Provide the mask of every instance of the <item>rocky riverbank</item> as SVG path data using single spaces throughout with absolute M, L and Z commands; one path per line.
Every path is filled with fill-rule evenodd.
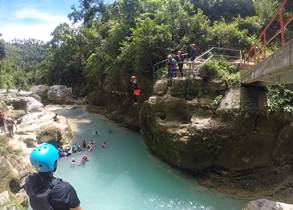
M 246 110 L 240 110 L 240 89 L 228 89 L 224 81 L 216 80 L 204 81 L 201 77 L 196 77 L 189 80 L 178 78 L 172 81 L 162 80 L 158 81 L 154 87 L 154 93 L 144 104 L 141 111 L 140 120 L 141 130 L 144 136 L 146 144 L 151 152 L 172 165 L 191 172 L 205 185 L 227 193 L 249 198 L 267 197 L 291 203 L 293 202 L 292 192 L 293 188 L 292 175 L 292 149 L 293 119 L 291 115 L 284 113 L 270 113 L 266 111 Z
M 48 102 L 63 103 L 68 103 L 73 101 L 69 89 L 64 86 L 54 86 L 52 87 L 48 87 L 46 91 L 50 97 L 47 97 L 43 90 L 42 94 L 33 91 L 40 91 L 41 87 L 34 87 L 31 92 L 12 90 L 8 92 L 0 89 L 0 109 L 4 114 L 6 119 L 12 120 L 16 123 L 13 136 L 9 136 L 8 131 L 6 134 L 2 133 L 0 135 L 0 209 L 6 210 L 21 209 L 21 206 L 27 206 L 27 198 L 23 190 L 20 189 L 22 182 L 21 178 L 28 173 L 33 172 L 33 169 L 30 165 L 28 157 L 32 149 L 38 144 L 52 140 L 56 140 L 61 145 L 71 143 L 72 131 L 65 117 L 61 116 L 58 116 L 58 121 L 54 121 L 55 112 L 44 106 L 40 101 L 44 100 Z

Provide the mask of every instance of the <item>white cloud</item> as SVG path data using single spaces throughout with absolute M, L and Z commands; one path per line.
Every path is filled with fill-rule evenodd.
M 50 34 L 55 28 L 57 26 L 61 23 L 65 22 L 70 23 L 66 15 L 56 15 L 47 13 L 30 8 L 31 9 L 22 9 L 14 13 L 11 21 L 5 22 L 1 27 L 1 31 L 3 35 L 4 40 L 9 41 L 16 39 L 24 39 L 33 38 L 45 41 L 49 41 L 51 38 Z M 26 23 L 25 19 L 31 19 L 36 20 L 36 23 Z
M 56 20 L 59 20 L 61 22 L 65 22 L 67 21 L 67 17 L 62 15 L 56 15 L 50 14 L 37 10 L 33 8 L 27 8 L 25 9 L 21 9 L 23 10 L 16 11 L 15 16 L 16 19 L 24 19 L 29 18 L 34 19 L 39 21 L 48 22 L 56 22 Z

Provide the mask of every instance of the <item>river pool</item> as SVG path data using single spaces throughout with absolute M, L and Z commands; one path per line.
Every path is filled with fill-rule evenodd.
M 75 188 L 79 196 L 83 210 L 193 210 L 240 210 L 244 205 L 245 201 L 232 198 L 226 195 L 224 195 L 198 185 L 195 180 L 166 164 L 150 154 L 145 146 L 141 135 L 128 129 L 120 127 L 101 116 L 84 111 L 82 108 L 74 108 L 61 111 L 58 112 L 65 115 L 69 120 L 74 132 L 74 142 L 80 141 L 83 137 L 88 141 L 92 139 L 96 140 L 95 148 L 93 152 L 87 152 L 89 160 L 84 166 L 76 166 L 72 167 L 70 163 L 71 157 L 61 159 L 56 175 L 66 181 L 70 182 Z M 108 148 L 103 148 L 99 145 L 104 141 L 108 142 Z M 77 153 L 72 156 L 79 160 L 82 153 Z M 95 131 L 98 131 L 99 135 L 95 135 Z M 113 132 L 108 132 L 110 127 Z

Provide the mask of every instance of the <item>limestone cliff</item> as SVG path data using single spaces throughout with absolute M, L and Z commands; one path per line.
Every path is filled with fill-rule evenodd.
M 240 190 L 243 195 L 256 195 L 261 192 L 265 195 L 274 195 L 292 203 L 291 197 L 285 194 L 290 187 L 285 190 L 280 187 L 280 183 L 286 183 L 289 179 L 288 175 L 291 171 L 293 159 L 292 151 L 293 147 L 292 141 L 293 137 L 293 121 L 291 115 L 283 113 L 268 113 L 267 111 L 245 110 L 240 110 L 240 90 L 236 88 L 229 90 L 223 81 L 217 80 L 205 81 L 199 77 L 189 79 L 177 78 L 172 81 L 160 80 L 154 85 L 154 94 L 144 103 L 140 115 L 140 126 L 145 139 L 145 143 L 152 152 L 162 159 L 175 166 L 193 172 L 201 177 L 205 184 L 220 188 L 227 185 L 227 191 Z M 219 95 L 225 96 L 220 105 Z
M 131 94 L 130 79 L 130 74 L 126 72 L 120 72 L 118 76 L 115 78 L 106 78 L 104 82 L 98 87 L 90 92 L 87 96 L 88 109 L 89 111 L 101 113 L 110 119 L 115 121 L 131 129 L 135 130 L 139 130 L 139 112 L 142 105 L 144 101 L 148 98 L 151 91 L 152 84 L 152 80 L 145 75 L 144 77 L 138 76 L 139 86 L 141 90 L 142 94 L 136 101 L 134 96 Z M 107 75 L 109 77 L 112 75 Z
M 29 159 L 30 150 L 40 143 L 55 140 L 61 145 L 70 143 L 72 138 L 72 131 L 65 117 L 59 115 L 57 121 L 54 121 L 55 112 L 46 107 L 34 97 L 30 97 L 34 94 L 30 92 L 11 90 L 8 94 L 6 91 L 0 90 L 0 111 L 4 113 L 6 119 L 13 120 L 16 124 L 13 137 L 8 134 L 1 131 L 0 134 L 0 209 L 6 210 L 19 209 L 24 209 L 20 206 L 27 206 L 27 197 L 23 190 L 20 189 L 22 178 L 29 173 L 33 172 Z

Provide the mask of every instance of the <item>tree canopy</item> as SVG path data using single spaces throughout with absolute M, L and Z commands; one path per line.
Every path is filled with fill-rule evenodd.
M 102 88 L 106 84 L 114 89 L 124 88 L 130 74 L 135 73 L 139 76 L 149 78 L 153 77 L 152 65 L 163 59 L 169 54 L 181 50 L 187 53 L 190 43 L 196 43 L 199 53 L 215 46 L 234 48 L 242 50 L 246 49 L 259 32 L 263 24 L 274 9 L 275 5 L 267 4 L 262 7 L 259 1 L 245 0 L 118 0 L 110 4 L 105 3 L 101 0 L 79 0 L 79 6 L 72 6 L 72 11 L 68 16 L 73 23 L 79 22 L 79 26 L 72 26 L 62 22 L 52 33 L 52 41 L 45 43 L 35 40 L 16 40 L 11 43 L 0 42 L 0 59 L 4 59 L 1 65 L 2 72 L 7 72 L 7 79 L 10 85 L 43 83 L 54 84 L 66 84 L 74 87 L 74 91 L 82 94 L 90 90 Z M 25 82 L 19 82 L 13 74 L 22 74 Z M 271 0 L 260 0 L 265 3 Z M 7 50 L 5 54 L 4 45 Z

